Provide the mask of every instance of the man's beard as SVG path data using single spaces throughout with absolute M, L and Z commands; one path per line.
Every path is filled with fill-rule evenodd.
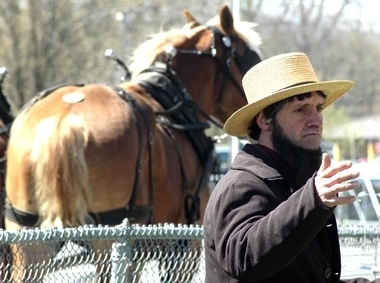
M 281 126 L 280 126 L 277 121 L 274 117 L 272 125 L 272 139 L 273 147 L 277 153 L 281 156 L 296 173 L 296 183 L 297 189 L 303 186 L 307 181 L 319 168 L 321 164 L 322 156 L 322 151 L 320 147 L 314 150 L 306 149 L 296 145 L 288 138 L 286 136 Z

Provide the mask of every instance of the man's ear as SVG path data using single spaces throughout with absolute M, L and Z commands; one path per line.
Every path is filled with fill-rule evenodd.
M 266 131 L 270 130 L 271 126 L 271 119 L 267 119 L 264 115 L 262 110 L 256 117 L 256 122 L 258 126 L 262 131 Z

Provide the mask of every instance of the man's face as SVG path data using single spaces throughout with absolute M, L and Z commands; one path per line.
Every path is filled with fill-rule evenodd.
M 317 92 L 312 92 L 310 98 L 307 98 L 301 101 L 296 98 L 291 102 L 285 104 L 284 108 L 277 113 L 276 119 L 284 134 L 288 140 L 292 142 L 295 146 L 310 150 L 318 149 L 320 145 L 323 128 L 323 119 L 322 112 L 324 100 Z
M 285 107 L 277 113 L 272 122 L 272 145 L 275 151 L 281 155 L 288 164 L 296 173 L 296 182 L 297 188 L 302 187 L 306 182 L 318 169 L 321 163 L 322 152 L 320 146 L 322 130 L 322 117 L 321 113 L 323 98 L 315 93 L 309 98 L 302 101 L 296 100 L 290 103 L 287 103 Z

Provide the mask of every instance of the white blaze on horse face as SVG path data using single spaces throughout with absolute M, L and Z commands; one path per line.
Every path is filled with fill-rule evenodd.
M 83 101 L 85 97 L 84 93 L 80 92 L 73 92 L 71 93 L 66 94 L 62 97 L 62 101 L 66 102 L 71 104 L 76 103 Z

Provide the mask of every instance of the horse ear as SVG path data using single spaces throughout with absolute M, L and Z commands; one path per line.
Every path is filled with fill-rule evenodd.
M 223 29 L 228 36 L 231 36 L 236 34 L 234 27 L 234 20 L 230 10 L 227 5 L 223 5 L 219 13 L 220 22 Z
M 191 28 L 196 28 L 194 27 L 200 26 L 200 24 L 186 8 L 184 11 L 184 12 L 186 19 L 187 23 L 191 23 Z

